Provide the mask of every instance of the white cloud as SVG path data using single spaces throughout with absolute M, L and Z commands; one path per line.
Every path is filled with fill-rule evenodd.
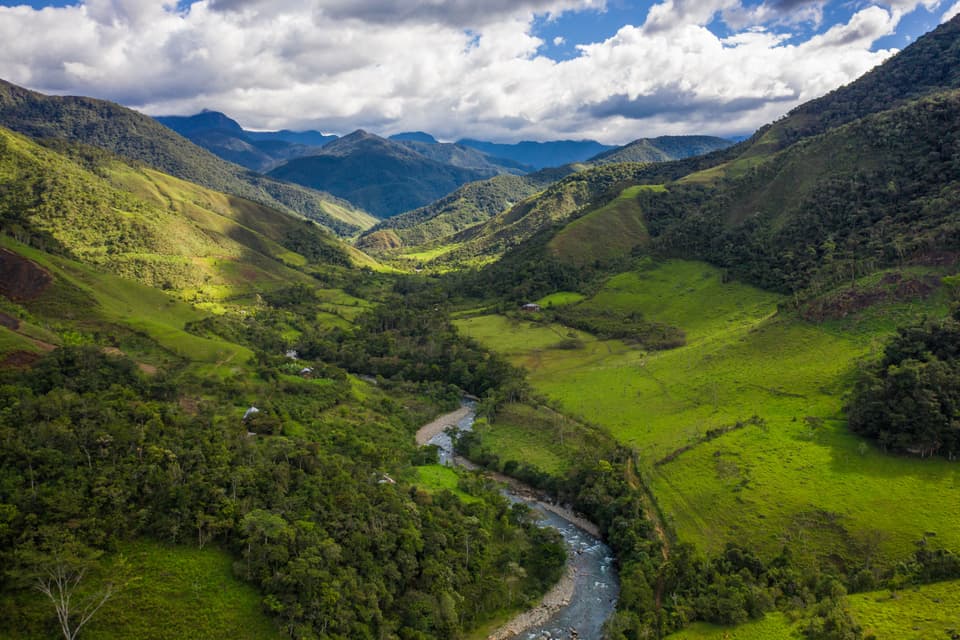
M 560 36 L 556 36 L 553 40 L 553 44 L 558 47 L 561 46 L 566 43 L 566 39 L 564 37 Z
M 960 0 L 958 0 L 955 4 L 945 11 L 941 19 L 941 23 L 946 22 L 958 15 L 960 15 Z
M 0 8 L 0 77 L 43 91 L 91 95 L 112 99 L 154 114 L 195 112 L 203 108 L 221 109 L 249 128 L 315 128 L 342 133 L 361 127 L 384 133 L 425 129 L 446 140 L 464 136 L 503 140 L 588 137 L 619 143 L 645 135 L 704 132 L 722 134 L 750 131 L 799 105 L 857 77 L 889 56 L 891 51 L 870 51 L 873 42 L 895 29 L 904 8 L 866 7 L 844 22 L 798 44 L 781 27 L 817 17 L 818 0 L 767 0 L 767 17 L 744 9 L 738 0 L 663 0 L 652 7 L 644 24 L 625 26 L 605 41 L 579 47 L 579 56 L 559 63 L 537 53 L 545 43 L 533 34 L 534 14 L 602 9 L 599 0 L 493 0 L 490 4 L 463 0 L 400 1 L 372 0 L 202 0 L 184 9 L 147 0 L 88 0 L 82 5 L 56 9 Z M 743 19 L 733 35 L 721 39 L 706 27 L 714 20 L 736 14 Z M 475 7 L 486 9 L 481 21 Z M 765 24 L 780 25 L 776 33 Z

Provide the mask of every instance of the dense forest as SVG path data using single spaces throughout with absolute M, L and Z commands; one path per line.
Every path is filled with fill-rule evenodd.
M 411 465 L 436 455 L 413 447 L 412 432 L 436 410 L 460 399 L 450 371 L 418 357 L 457 345 L 451 333 L 424 345 L 431 328 L 381 313 L 366 320 L 356 332 L 324 339 L 314 333 L 302 341 L 304 359 L 338 342 L 344 364 L 357 367 L 372 365 L 390 394 L 375 388 L 360 395 L 344 369 L 320 361 L 259 354 L 255 375 L 221 382 L 182 374 L 144 376 L 130 359 L 104 354 L 97 346 L 63 347 L 37 362 L 28 372 L 4 371 L 1 387 L 3 410 L 0 414 L 2 535 L 4 589 L 29 588 L 51 565 L 75 570 L 133 535 L 172 543 L 225 546 L 234 552 L 236 575 L 259 586 L 265 607 L 293 637 L 453 637 L 502 609 L 519 606 L 557 580 L 566 555 L 556 534 L 536 526 L 524 507 L 513 506 L 480 479 L 463 487 L 479 499 L 466 503 L 449 493 L 430 494 L 410 484 Z M 200 324 L 195 331 L 219 331 L 241 342 L 273 346 L 270 314 L 282 314 L 287 327 L 293 318 L 289 303 L 227 324 Z M 491 358 L 488 368 L 468 366 L 474 349 L 463 344 L 458 365 L 472 377 L 458 382 L 481 393 L 502 385 L 511 371 Z M 30 619 L 8 599 L 3 618 L 24 630 L 45 628 L 45 621 Z M 520 572 L 517 588 L 504 592 L 498 578 L 510 571 Z M 392 369 L 376 366 L 377 358 L 394 363 Z M 310 363 L 311 376 L 297 374 Z

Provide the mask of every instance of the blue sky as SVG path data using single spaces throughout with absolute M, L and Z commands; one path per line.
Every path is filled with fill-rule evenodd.
M 470 137 L 498 140 L 588 138 L 619 144 L 643 136 L 691 133 L 743 136 L 802 103 L 854 79 L 960 11 L 960 0 L 337 0 L 195 0 L 164 3 L 153 0 L 107 0 L 0 2 L 0 77 L 42 92 L 89 95 L 112 100 L 152 114 L 188 114 L 207 108 L 224 111 L 249 128 L 312 128 L 343 134 L 359 127 L 386 134 L 404 130 L 427 130 L 443 140 Z

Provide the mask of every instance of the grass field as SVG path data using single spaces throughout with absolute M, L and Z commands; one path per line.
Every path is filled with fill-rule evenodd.
M 458 488 L 459 477 L 454 469 L 441 465 L 425 465 L 416 468 L 417 476 L 415 480 L 415 484 L 432 493 L 448 490 L 466 503 L 481 502 L 480 498 L 467 494 Z
M 935 315 L 946 310 L 942 300 L 887 305 L 857 316 L 816 326 L 790 313 L 777 313 L 778 296 L 736 283 L 722 283 L 720 271 L 701 263 L 668 261 L 612 278 L 589 303 L 602 308 L 643 311 L 645 317 L 683 328 L 688 338 L 685 347 L 650 354 L 615 340 L 601 341 L 579 331 L 486 315 L 456 321 L 462 331 L 527 368 L 534 387 L 560 403 L 566 411 L 606 427 L 618 440 L 635 449 L 652 490 L 677 536 L 711 552 L 736 539 L 772 555 L 789 543 L 801 558 L 861 559 L 868 554 L 887 562 L 905 557 L 925 531 L 936 532 L 938 544 L 960 550 L 960 515 L 941 506 L 960 502 L 960 472 L 944 461 L 900 458 L 886 455 L 846 431 L 842 409 L 857 360 L 875 351 L 896 324 L 926 312 Z M 732 430 L 712 440 L 705 437 L 710 430 L 729 428 L 756 415 L 764 422 Z M 582 341 L 581 349 L 555 348 L 569 334 Z M 658 467 L 654 464 L 682 447 L 691 448 Z
M 727 627 L 703 623 L 695 623 L 680 631 L 667 636 L 668 640 L 777 640 L 798 639 L 803 637 L 798 629 L 780 613 L 776 612 L 767 615 L 762 619 L 731 627 Z
M 483 447 L 499 455 L 501 462 L 514 461 L 530 465 L 550 474 L 561 475 L 575 464 L 583 454 L 581 450 L 583 442 L 575 426 L 562 416 L 545 408 L 518 404 L 508 404 L 498 412 L 495 426 L 478 420 L 473 429 L 480 436 Z
M 76 262 L 47 255 L 14 242 L 8 238 L 0 238 L 0 245 L 9 248 L 38 263 L 55 277 L 54 285 L 32 304 L 41 306 L 44 315 L 55 321 L 68 320 L 82 313 L 86 323 L 91 318 L 98 318 L 103 322 L 119 325 L 144 334 L 163 348 L 190 361 L 221 368 L 227 373 L 230 367 L 242 364 L 250 358 L 251 352 L 244 347 L 224 341 L 199 337 L 184 331 L 184 325 L 189 321 L 201 319 L 204 314 L 160 291 L 123 278 L 102 273 Z M 89 307 L 81 312 L 76 307 L 77 301 Z M 139 357 L 151 354 L 130 354 Z
M 866 635 L 872 634 L 879 640 L 913 640 L 950 638 L 953 633 L 960 632 L 960 581 L 950 581 L 906 589 L 892 593 L 887 591 L 856 594 L 848 598 L 850 609 L 858 623 L 862 626 Z
M 89 640 L 116 640 L 134 638 L 141 640 L 177 640 L 184 638 L 215 640 L 230 638 L 245 640 L 281 639 L 285 636 L 262 611 L 259 595 L 254 588 L 236 579 L 232 571 L 233 558 L 223 551 L 210 547 L 201 550 L 194 547 L 172 547 L 146 541 L 125 544 L 121 550 L 128 562 L 133 581 L 104 606 L 83 630 L 80 637 Z M 38 594 L 24 592 L 14 605 L 25 620 L 15 630 L 0 622 L 0 640 L 29 640 L 54 637 L 55 617 L 52 606 Z M 102 562 L 107 566 L 115 558 L 105 557 Z

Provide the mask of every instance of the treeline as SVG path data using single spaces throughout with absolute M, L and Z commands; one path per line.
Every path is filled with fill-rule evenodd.
M 847 411 L 850 429 L 856 433 L 873 439 L 886 450 L 922 456 L 942 455 L 952 460 L 960 453 L 960 310 L 955 310 L 951 318 L 899 329 L 897 334 L 886 347 L 882 358 L 862 371 L 856 384 Z

